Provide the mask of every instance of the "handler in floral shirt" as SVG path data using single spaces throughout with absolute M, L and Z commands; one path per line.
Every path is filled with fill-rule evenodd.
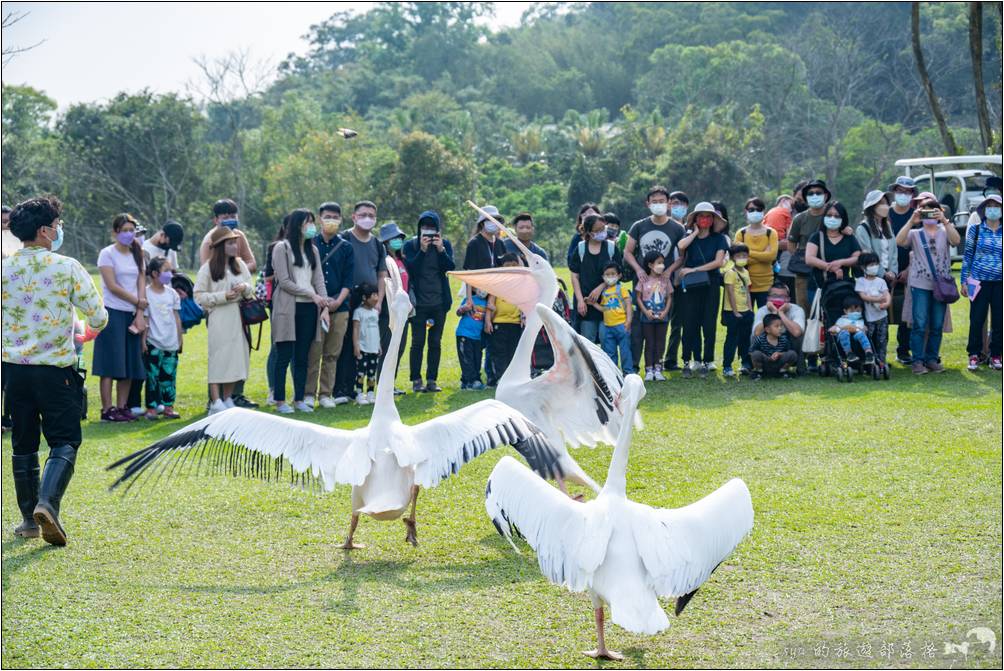
M 81 443 L 81 375 L 77 372 L 74 342 L 75 308 L 81 309 L 91 330 L 101 330 L 109 319 L 93 280 L 77 260 L 56 254 L 63 241 L 60 201 L 52 196 L 29 199 L 17 205 L 10 216 L 10 230 L 25 246 L 3 262 L 2 273 L 2 356 L 7 398 L 12 416 L 13 473 L 17 498 L 23 519 L 14 534 L 30 538 L 41 536 L 52 545 L 66 545 L 66 536 L 58 517 L 61 499 L 72 476 L 78 448 Z M 40 483 L 38 453 L 42 433 L 50 449 Z

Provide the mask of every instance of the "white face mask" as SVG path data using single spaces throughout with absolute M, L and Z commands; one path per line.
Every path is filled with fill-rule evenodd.
M 865 273 L 870 276 L 875 276 L 879 273 L 880 269 L 880 265 L 870 265 L 865 268 Z
M 649 209 L 652 215 L 661 217 L 666 215 L 668 207 L 667 203 L 653 203 L 649 205 Z
M 661 274 L 663 273 L 665 269 L 665 265 L 663 264 L 655 264 L 652 268 L 653 272 L 657 275 Z
M 605 282 L 608 286 L 612 286 L 616 284 L 618 282 L 618 278 L 615 276 L 604 276 L 604 280 Z
M 903 193 L 896 193 L 894 196 L 895 204 L 901 207 L 906 207 L 911 203 L 912 199 L 912 195 Z

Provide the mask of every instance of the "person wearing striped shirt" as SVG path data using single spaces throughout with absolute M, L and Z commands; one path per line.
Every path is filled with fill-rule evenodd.
M 58 517 L 61 499 L 72 476 L 81 437 L 81 406 L 83 379 L 78 370 L 74 339 L 77 308 L 84 314 L 86 325 L 93 331 L 103 329 L 109 317 L 91 277 L 77 260 L 55 253 L 63 242 L 62 205 L 54 196 L 28 199 L 16 206 L 10 216 L 10 231 L 25 245 L 2 264 L 2 327 L 4 375 L 12 420 L 13 471 L 17 500 L 24 521 L 14 530 L 17 536 L 31 538 L 41 536 L 52 545 L 66 545 L 66 536 Z M 48 458 L 40 480 L 38 451 L 43 434 L 49 446 Z
M 967 232 L 960 278 L 962 288 L 971 301 L 970 314 L 970 327 L 967 348 L 969 359 L 968 369 L 974 372 L 979 366 L 983 349 L 983 337 L 988 311 L 991 317 L 991 329 L 989 366 L 996 370 L 1002 370 L 1002 318 L 1001 313 L 1002 289 L 1002 197 L 995 194 L 985 198 L 974 212 L 980 216 L 980 222 L 970 227 Z
M 763 320 L 763 332 L 752 339 L 749 355 L 754 368 L 752 379 L 760 379 L 764 373 L 781 373 L 787 367 L 794 366 L 797 362 L 798 358 L 789 338 L 784 332 L 784 325 L 779 314 L 767 314 Z

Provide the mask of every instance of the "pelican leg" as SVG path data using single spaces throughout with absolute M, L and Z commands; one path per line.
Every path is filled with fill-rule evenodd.
M 410 516 L 403 521 L 407 528 L 406 541 L 417 547 L 418 543 L 417 537 L 416 516 L 416 512 L 417 500 L 419 492 L 419 485 L 412 485 L 411 511 Z
M 624 656 L 606 648 L 604 636 L 604 615 L 602 603 L 594 610 L 597 633 L 597 649 L 584 652 L 585 655 L 596 659 L 602 659 L 612 661 L 622 661 Z
M 565 495 L 574 500 L 580 502 L 584 501 L 584 496 L 580 494 L 572 496 L 568 490 L 563 477 L 559 475 L 556 475 L 555 478 L 557 484 L 559 488 Z
M 346 539 L 344 543 L 341 547 L 346 550 L 361 549 L 366 548 L 365 544 L 355 543 L 353 541 L 353 537 L 357 527 L 359 519 L 359 513 L 353 513 L 351 519 L 350 528 Z

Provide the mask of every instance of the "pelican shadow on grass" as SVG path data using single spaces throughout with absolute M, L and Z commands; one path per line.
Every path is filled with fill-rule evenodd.
M 557 452 L 549 446 L 543 433 L 520 412 L 497 400 L 485 400 L 416 425 L 403 425 L 394 402 L 393 386 L 398 350 L 411 305 L 395 263 L 388 258 L 387 294 L 390 308 L 391 340 L 380 373 L 377 394 L 368 426 L 353 430 L 338 429 L 236 407 L 200 420 L 108 466 L 108 470 L 125 467 L 111 489 L 127 484 L 126 492 L 145 475 L 148 480 L 199 472 L 219 472 L 268 480 L 290 478 L 294 483 L 317 485 L 330 492 L 338 484 L 352 485 L 352 516 L 344 549 L 364 548 L 353 540 L 361 513 L 379 520 L 396 520 L 411 506 L 410 516 L 404 520 L 407 530 L 406 540 L 417 546 L 416 509 L 419 487 L 433 487 L 485 451 L 504 445 L 512 445 L 543 478 L 561 476 Z

